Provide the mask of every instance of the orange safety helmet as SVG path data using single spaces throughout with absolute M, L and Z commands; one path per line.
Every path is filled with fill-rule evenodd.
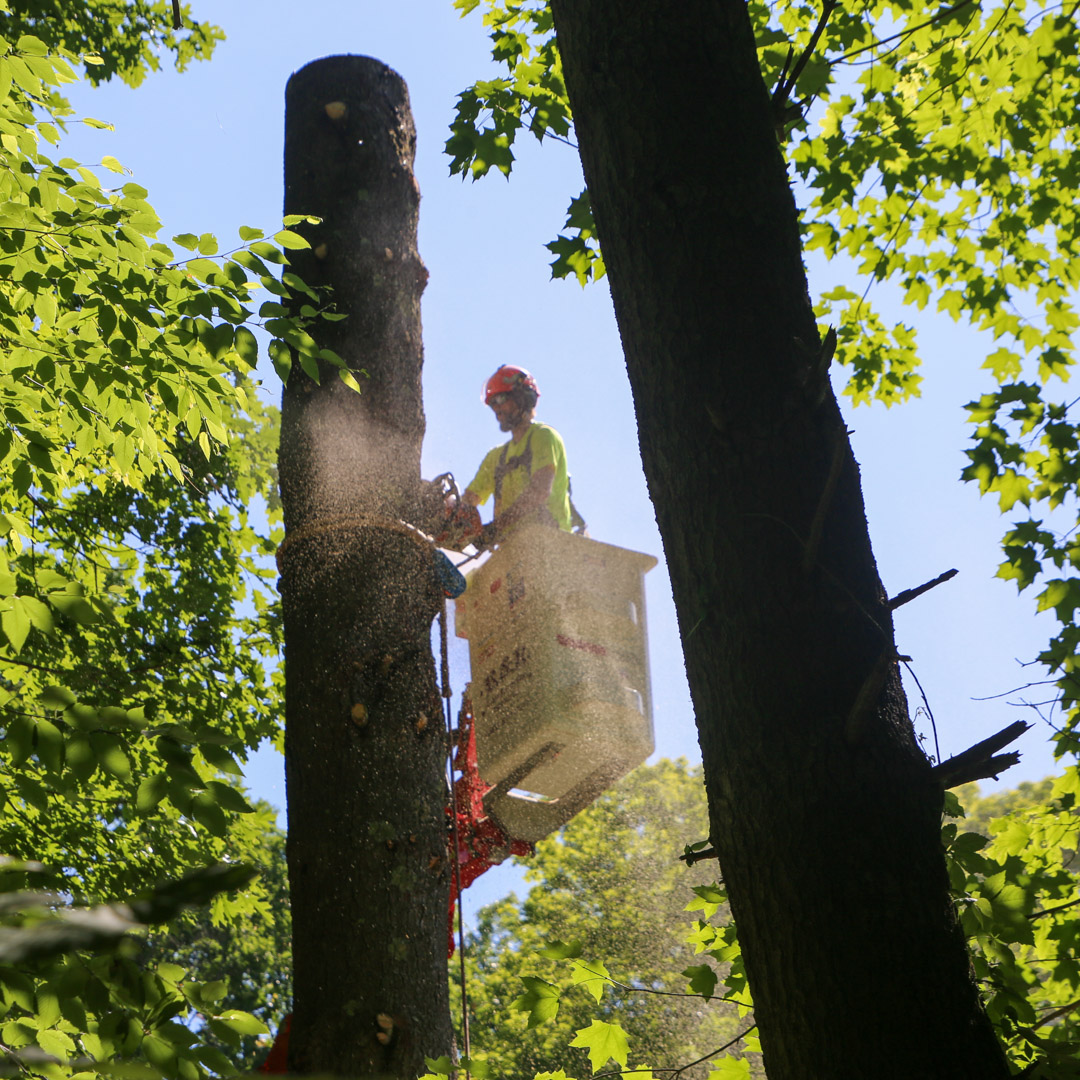
M 484 405 L 491 405 L 492 399 L 498 394 L 511 393 L 518 390 L 523 391 L 526 402 L 529 407 L 535 404 L 540 395 L 539 388 L 532 374 L 523 368 L 509 365 L 503 365 L 486 381 L 483 398 Z

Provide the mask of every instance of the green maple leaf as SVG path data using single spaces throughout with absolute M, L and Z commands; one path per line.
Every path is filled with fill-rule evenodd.
M 511 1010 L 528 1013 L 527 1027 L 532 1028 L 555 1017 L 559 1009 L 559 992 L 558 988 L 535 976 L 523 976 L 522 980 L 528 990 L 511 1004 Z
M 574 961 L 571 976 L 574 985 L 584 985 L 596 1002 L 600 1002 L 602 998 L 604 987 L 612 982 L 609 974 L 604 964 L 600 962 L 592 962 Z
M 582 950 L 581 942 L 575 939 L 567 943 L 555 939 L 537 951 L 539 956 L 555 960 L 573 959 L 581 956 Z
M 750 1066 L 748 1060 L 741 1058 L 736 1058 L 728 1055 L 713 1064 L 713 1070 L 709 1074 L 708 1080 L 749 1080 L 750 1074 Z
M 692 993 L 700 994 L 707 1000 L 713 996 L 718 979 L 716 973 L 709 964 L 702 964 L 686 968 L 681 974 L 689 979 L 689 986 Z
M 587 1049 L 593 1071 L 597 1071 L 610 1059 L 614 1059 L 621 1067 L 625 1067 L 628 1056 L 628 1041 L 625 1033 L 619 1025 L 597 1020 L 593 1020 L 588 1028 L 578 1030 L 570 1045 Z

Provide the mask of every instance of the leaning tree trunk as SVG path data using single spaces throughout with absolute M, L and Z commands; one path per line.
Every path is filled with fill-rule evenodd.
M 670 568 L 703 753 L 712 832 L 743 947 L 769 1080 L 913 1080 L 1005 1077 L 1008 1069 L 979 1003 L 950 896 L 939 836 L 942 796 L 913 733 L 897 668 L 890 613 L 868 539 L 857 468 L 834 396 L 806 288 L 796 215 L 744 0 L 626 0 L 615 13 L 607 0 L 551 0 L 578 137 L 635 399 L 643 460 Z
M 363 387 L 358 394 L 321 362 L 318 382 L 294 363 L 284 391 L 279 469 L 287 535 L 280 553 L 285 645 L 288 856 L 293 922 L 295 1008 L 289 1059 L 290 1072 L 412 1077 L 451 1046 L 446 964 L 448 887 L 443 739 L 429 632 L 442 598 L 434 584 L 432 552 L 399 524 L 418 493 L 422 434 L 420 297 L 427 275 L 415 249 L 419 196 L 412 170 L 415 136 L 406 87 L 397 74 L 375 59 L 343 56 L 316 61 L 290 78 L 286 94 L 285 212 L 321 217 L 318 225 L 301 225 L 313 248 L 293 255 L 293 268 L 310 286 L 331 286 L 341 322 L 318 322 L 310 329 L 320 345 L 343 356 Z

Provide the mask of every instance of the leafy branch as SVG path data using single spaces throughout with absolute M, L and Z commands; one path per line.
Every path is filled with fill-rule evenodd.
M 930 18 L 913 26 L 907 27 L 902 31 L 887 37 L 875 40 L 869 44 L 847 52 L 831 61 L 834 64 L 845 63 L 853 57 L 895 41 L 903 41 L 909 38 L 919 31 L 934 25 L 951 17 L 958 12 L 973 4 L 976 0 L 958 0 L 958 2 L 940 11 Z
M 701 1057 L 682 1066 L 673 1068 L 629 1069 L 609 1072 L 593 1073 L 593 1080 L 631 1075 L 641 1072 L 659 1073 L 671 1076 L 674 1080 L 690 1069 L 713 1058 L 734 1046 L 756 1029 L 756 1023 L 751 1025 L 719 1048 Z

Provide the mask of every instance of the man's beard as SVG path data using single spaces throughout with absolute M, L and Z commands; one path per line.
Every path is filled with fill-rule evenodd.
M 501 432 L 512 432 L 516 426 L 520 423 L 524 415 L 524 410 L 510 416 L 506 416 L 500 420 L 499 424 Z

